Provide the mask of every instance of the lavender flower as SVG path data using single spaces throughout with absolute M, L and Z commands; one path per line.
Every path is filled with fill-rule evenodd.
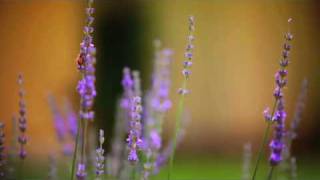
M 153 174 L 155 174 L 159 173 L 160 168 L 164 166 L 168 161 L 170 156 L 174 151 L 174 139 L 170 141 L 167 146 L 163 148 L 157 157 L 156 161 L 155 161 L 153 170 Z M 182 141 L 185 136 L 186 132 L 186 129 L 191 119 L 190 113 L 187 111 L 185 111 L 183 116 L 181 128 L 177 138 L 176 143 L 177 145 L 181 144 Z
M 123 70 L 123 75 L 122 84 L 124 91 L 123 96 L 121 102 L 121 107 L 127 111 L 127 113 L 130 112 L 130 100 L 133 96 L 134 92 L 134 82 L 132 78 L 131 73 L 129 68 L 125 67 Z
M 78 126 L 78 118 L 69 100 L 66 100 L 65 105 L 65 111 L 67 120 L 67 124 L 68 130 L 71 135 L 73 139 L 76 139 L 77 132 Z
M 18 138 L 18 141 L 20 145 L 20 151 L 19 155 L 22 160 L 26 158 L 27 154 L 27 152 L 25 148 L 25 146 L 27 142 L 27 137 L 25 133 L 26 133 L 27 126 L 26 111 L 26 104 L 24 99 L 25 93 L 23 86 L 24 80 L 23 82 L 23 77 L 20 73 L 18 76 L 18 83 L 20 87 L 19 92 L 19 98 L 20 96 L 19 103 L 19 126 L 20 134 Z
M 127 114 L 124 112 L 120 104 L 120 99 L 117 103 L 115 128 L 114 130 L 111 148 L 111 153 L 107 155 L 106 166 L 108 171 L 107 174 L 110 174 L 115 177 L 118 177 L 122 168 L 123 158 L 123 156 L 126 156 L 125 151 L 126 144 L 122 142 L 124 138 L 125 140 L 128 131 L 127 130 L 127 123 L 125 120 Z
M 102 147 L 105 140 L 104 135 L 104 131 L 100 129 L 99 136 L 99 148 L 96 149 L 96 173 L 97 177 L 99 177 L 104 174 L 104 168 L 105 162 L 104 151 L 103 147 Z
M 85 165 L 86 164 L 80 163 L 79 162 L 77 171 L 76 176 L 78 180 L 85 180 L 85 179 L 87 175 Z
M 178 91 L 179 94 L 182 95 L 179 101 L 179 106 L 177 112 L 174 136 L 173 145 L 173 151 L 170 157 L 170 161 L 168 175 L 168 180 L 170 180 L 171 172 L 172 172 L 173 164 L 175 153 L 177 143 L 177 139 L 179 135 L 180 132 L 182 115 L 184 108 L 184 95 L 185 95 L 190 92 L 187 88 L 187 83 L 191 73 L 190 68 L 192 64 L 193 52 L 194 47 L 193 42 L 195 38 L 194 38 L 193 34 L 195 27 L 195 21 L 193 16 L 189 16 L 189 28 L 188 43 L 186 49 L 185 57 L 186 59 L 183 64 L 184 68 L 183 67 L 182 73 L 185 78 L 183 82 L 182 86 Z
M 183 67 L 182 73 L 186 80 L 189 79 L 190 75 L 191 75 L 191 71 L 190 69 L 193 63 L 192 61 L 193 57 L 193 51 L 194 47 L 193 43 L 194 39 L 195 39 L 193 34 L 195 27 L 195 20 L 193 16 L 190 16 L 189 19 L 189 28 L 188 43 L 186 49 L 185 56 L 186 60 L 183 63 Z M 179 89 L 178 92 L 179 94 L 184 95 L 188 93 L 190 91 L 186 89 L 185 85 Z
M 285 123 L 286 113 L 284 110 L 284 100 L 281 98 L 278 102 L 278 106 L 277 111 L 274 116 L 273 121 L 275 121 L 276 122 L 274 134 L 274 137 L 270 144 L 271 153 L 269 161 L 270 161 L 271 166 L 275 166 L 279 164 L 281 162 L 282 158 L 282 152 L 285 145 L 284 144 L 283 140 L 285 133 Z
M 276 73 L 275 77 L 276 87 L 274 92 L 274 96 L 276 100 L 277 106 L 276 105 L 276 110 L 271 120 L 275 122 L 276 124 L 275 126 L 274 137 L 270 144 L 271 152 L 270 158 L 269 159 L 271 166 L 275 166 L 279 164 L 281 162 L 282 158 L 282 153 L 283 149 L 285 146 L 284 141 L 285 129 L 285 125 L 286 113 L 284 109 L 283 89 L 287 83 L 286 75 L 288 74 L 286 68 L 288 64 L 289 60 L 288 58 L 289 52 L 291 48 L 290 42 L 293 38 L 293 35 L 289 32 L 285 34 L 285 38 L 284 49 L 282 55 L 283 58 L 280 63 L 281 69 Z M 290 24 L 291 19 L 287 20 Z M 282 63 L 282 62 L 286 62 L 287 63 Z
M 5 151 L 5 144 L 4 146 L 5 141 L 4 126 L 4 125 L 1 121 L 0 124 L 0 178 L 4 178 L 5 174 L 5 164 L 6 166 L 5 154 L 4 149 Z
M 141 97 L 137 96 L 136 96 L 132 98 L 132 108 L 131 113 L 132 111 L 131 118 L 129 135 L 127 139 L 129 149 L 129 153 L 128 158 L 129 162 L 134 163 L 138 161 L 139 159 L 137 154 L 137 150 L 142 148 L 141 129 L 141 116 L 142 108 L 141 101 Z
M 292 157 L 294 159 L 291 154 L 291 149 L 292 143 L 297 137 L 297 130 L 299 126 L 300 122 L 302 118 L 302 114 L 304 110 L 308 87 L 308 83 L 307 79 L 304 79 L 301 86 L 301 90 L 296 104 L 295 110 L 292 121 L 291 122 L 290 128 L 287 133 L 285 137 L 285 147 L 283 150 L 282 154 L 283 158 L 283 162 L 280 167 L 282 172 L 290 178 L 288 179 L 294 179 L 293 177 L 289 177 L 292 175 L 293 168 L 291 165 L 291 161 Z M 297 172 L 293 173 L 296 174 L 296 173 Z
M 67 130 L 65 125 L 64 118 L 62 115 L 54 98 L 54 97 L 55 96 L 49 95 L 48 100 L 51 111 L 53 115 L 54 125 L 57 137 L 60 143 L 63 143 L 65 140 L 67 134 Z
M 97 94 L 95 87 L 95 82 L 96 78 L 95 76 L 96 50 L 95 46 L 93 42 L 93 36 L 92 36 L 94 29 L 92 26 L 94 19 L 93 14 L 95 10 L 92 6 L 93 4 L 93 0 L 88 0 L 88 7 L 86 11 L 87 16 L 86 25 L 83 30 L 84 34 L 84 38 L 80 45 L 80 52 L 77 61 L 78 65 L 78 69 L 82 75 L 82 79 L 78 83 L 77 89 L 81 99 L 80 104 L 79 118 L 81 119 L 82 127 L 81 150 L 80 161 L 78 167 L 77 176 L 78 180 L 85 179 L 86 173 L 84 158 L 85 154 L 87 134 L 86 135 L 86 130 L 88 125 L 88 121 L 94 121 L 94 111 L 92 110 L 95 98 Z M 76 159 L 77 153 L 77 147 L 79 139 L 77 136 L 75 147 L 73 160 L 72 165 L 71 180 L 73 179 Z
M 302 114 L 305 108 L 305 104 L 308 88 L 308 83 L 307 79 L 304 79 L 302 83 L 301 88 L 300 95 L 299 95 L 295 109 L 295 112 L 293 118 L 291 122 L 290 129 L 288 135 L 289 136 L 288 138 L 292 140 L 296 139 L 297 135 L 297 130 L 299 126 L 300 122 L 302 118 Z
M 132 72 L 133 79 L 134 85 L 134 95 L 137 96 L 141 96 L 142 92 L 141 91 L 141 85 L 140 72 L 136 70 Z
M 289 31 L 285 35 L 285 42 L 283 48 L 282 54 L 282 58 L 280 61 L 280 69 L 276 72 L 275 77 L 275 82 L 276 86 L 273 94 L 275 101 L 271 114 L 268 106 L 263 112 L 264 118 L 267 122 L 267 126 L 260 149 L 255 167 L 253 173 L 252 180 L 255 180 L 261 158 L 262 158 L 263 151 L 268 139 L 268 137 L 271 125 L 274 123 L 276 124 L 274 128 L 274 137 L 269 145 L 271 150 L 271 154 L 269 160 L 271 167 L 268 177 L 269 180 L 271 180 L 274 167 L 278 165 L 282 160 L 282 152 L 285 146 L 283 141 L 285 130 L 285 123 L 286 113 L 284 109 L 284 100 L 283 95 L 284 97 L 283 88 L 287 85 L 287 81 L 286 77 L 288 73 L 287 69 L 286 69 L 289 63 L 289 59 L 288 58 L 291 47 L 290 42 L 293 38 L 293 36 Z M 291 23 L 292 19 L 290 18 L 287 23 Z
M 152 78 L 152 85 L 146 97 L 145 103 L 146 105 L 146 110 L 144 114 L 145 118 L 145 125 L 144 127 L 146 144 L 147 146 L 145 154 L 147 155 L 147 159 L 144 165 L 144 179 L 148 179 L 150 175 L 155 167 L 157 158 L 162 144 L 162 137 L 161 139 L 163 121 L 166 113 L 171 107 L 172 104 L 169 98 L 169 92 L 171 83 L 170 78 L 170 67 L 172 59 L 171 60 L 172 51 L 169 49 L 160 49 L 161 42 L 158 40 L 154 42 L 155 50 L 155 56 L 153 73 Z
M 78 68 L 83 76 L 81 80 L 79 81 L 77 89 L 80 95 L 81 99 L 81 108 L 80 115 L 81 119 L 88 120 L 94 120 L 94 112 L 91 110 L 94 102 L 94 98 L 96 97 L 95 80 L 95 67 L 96 59 L 95 57 L 96 49 L 93 43 L 93 36 L 92 38 L 93 29 L 92 24 L 94 19 L 92 15 L 94 12 L 94 8 L 92 8 L 93 0 L 88 0 L 88 7 L 86 11 L 87 15 L 87 24 L 84 28 L 84 36 L 83 40 L 80 45 L 81 46 L 80 50 L 80 54 L 77 61 L 78 63 Z

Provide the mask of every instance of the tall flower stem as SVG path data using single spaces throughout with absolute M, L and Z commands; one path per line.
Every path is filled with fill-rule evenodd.
M 81 123 L 83 123 L 82 134 L 82 136 L 83 140 L 82 138 L 81 150 L 80 163 L 84 164 L 85 162 L 86 145 L 87 141 L 87 133 L 88 125 L 88 121 L 85 120 Z
M 271 180 L 272 178 L 273 173 L 274 169 L 274 165 L 273 167 L 272 165 L 269 171 L 267 180 Z
M 173 143 L 173 150 L 169 160 L 168 180 L 170 180 L 171 174 L 173 167 L 174 158 L 177 142 L 178 137 L 180 132 L 182 119 L 184 108 L 185 95 L 188 94 L 187 83 L 191 74 L 191 73 L 190 69 L 192 65 L 193 53 L 194 46 L 193 44 L 194 38 L 193 33 L 195 29 L 195 20 L 193 16 L 189 16 L 189 30 L 188 41 L 185 53 L 185 57 L 186 59 L 183 63 L 183 68 L 182 73 L 184 77 L 183 84 L 182 82 L 182 87 L 177 92 L 181 95 L 180 98 L 177 113 L 176 120 L 175 131 Z
M 180 97 L 179 104 L 177 112 L 175 128 L 175 133 L 173 143 L 173 151 L 170 157 L 169 161 L 169 165 L 168 180 L 170 180 L 171 176 L 171 171 L 172 173 L 174 159 L 175 153 L 177 142 L 178 136 L 180 132 L 182 117 L 183 112 L 184 108 L 185 95 L 183 95 Z M 187 88 L 187 80 L 185 79 L 183 83 L 183 84 L 182 88 L 185 89 Z
M 78 146 L 80 139 L 80 133 L 79 129 L 81 129 L 81 123 L 82 122 L 78 121 L 78 128 L 75 141 L 73 156 L 72 165 L 71 171 L 71 175 L 70 180 L 73 180 L 74 179 L 75 169 L 76 162 L 78 151 Z
M 23 171 L 24 167 L 23 169 L 24 165 L 24 160 L 20 160 L 19 167 L 19 179 L 23 179 L 23 173 L 24 169 Z
M 261 159 L 263 154 L 264 148 L 266 145 L 268 141 L 268 138 L 269 136 L 272 123 L 272 121 L 268 121 L 267 124 L 262 141 L 261 145 L 260 146 L 258 155 L 256 163 L 254 169 L 253 173 L 252 180 L 255 180 L 256 176 L 259 166 Z M 278 101 L 279 100 L 275 100 L 275 102 L 272 109 L 272 113 L 271 117 L 273 117 L 274 116 Z

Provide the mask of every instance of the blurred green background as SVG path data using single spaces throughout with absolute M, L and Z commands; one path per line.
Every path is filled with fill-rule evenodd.
M 291 119 L 302 80 L 306 77 L 309 81 L 309 94 L 298 138 L 293 147 L 293 153 L 298 159 L 299 178 L 309 180 L 320 178 L 320 173 L 316 171 L 320 166 L 319 116 L 320 94 L 319 58 L 320 2 L 315 0 L 274 0 L 270 1 L 228 0 L 161 0 L 157 1 L 137 0 L 118 1 L 100 0 L 96 4 L 95 40 L 97 48 L 97 85 L 98 95 L 95 107 L 97 114 L 97 120 L 94 125 L 107 129 L 107 143 L 111 143 L 116 99 L 121 95 L 120 81 L 123 67 L 127 66 L 141 71 L 143 88 L 147 88 L 150 82 L 152 62 L 152 41 L 156 38 L 161 39 L 164 46 L 174 50 L 174 61 L 172 69 L 172 98 L 174 105 L 166 120 L 165 131 L 166 140 L 171 137 L 177 98 L 176 92 L 182 81 L 181 71 L 187 32 L 187 16 L 194 15 L 196 19 L 195 59 L 190 82 L 191 93 L 185 104 L 192 115 L 192 121 L 188 127 L 186 137 L 179 149 L 177 166 L 174 175 L 182 179 L 238 179 L 241 175 L 242 144 L 251 142 L 256 153 L 265 126 L 262 115 L 263 108 L 272 104 L 273 76 L 278 67 L 284 33 L 287 29 L 287 18 L 293 17 L 292 31 L 295 36 L 289 70 L 289 84 L 285 91 L 289 123 Z M 31 156 L 41 161 L 46 161 L 48 152 L 59 148 L 53 129 L 50 111 L 47 105 L 47 95 L 51 91 L 61 103 L 64 97 L 68 97 L 72 100 L 74 108 L 78 108 L 78 97 L 74 88 L 79 78 L 75 63 L 81 41 L 85 15 L 85 1 L 65 0 L 0 0 L 0 33 L 2 37 L 0 44 L 1 59 L 0 74 L 0 92 L 1 104 L 0 119 L 9 124 L 12 114 L 17 111 L 17 93 L 16 77 L 19 72 L 23 72 L 26 80 L 30 142 L 28 146 Z M 9 128 L 6 133 L 11 133 Z

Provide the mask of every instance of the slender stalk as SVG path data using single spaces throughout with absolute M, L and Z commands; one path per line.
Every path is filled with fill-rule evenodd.
M 264 135 L 262 140 L 262 144 L 260 146 L 258 155 L 255 167 L 254 168 L 253 177 L 252 175 L 252 180 L 255 180 L 259 165 L 263 154 L 264 148 L 266 146 L 269 134 L 270 134 L 270 130 L 272 123 L 272 121 L 268 121 L 270 122 L 267 122 L 267 127 L 266 127 Z M 272 109 L 272 113 L 271 117 L 273 117 L 277 106 L 278 100 L 276 100 L 274 104 Z
M 19 165 L 19 177 L 18 175 L 19 179 L 23 180 L 21 179 L 23 179 L 23 173 L 24 161 L 26 160 L 22 159 L 21 158 Z
M 83 136 L 81 147 L 81 154 L 80 161 L 83 165 L 85 162 L 85 154 L 86 150 L 85 152 L 86 148 L 87 136 L 88 123 L 87 120 L 83 120 L 82 136 Z
M 71 174 L 70 180 L 73 180 L 74 179 L 75 167 L 77 156 L 78 150 L 78 146 L 80 139 L 80 133 L 81 125 L 81 121 L 82 120 L 78 121 L 78 129 L 77 131 L 75 143 L 74 150 L 72 163 Z
M 174 159 L 175 153 L 177 142 L 178 136 L 180 132 L 181 124 L 182 120 L 182 116 L 184 108 L 185 94 L 181 95 L 179 102 L 179 104 L 177 112 L 175 128 L 175 133 L 173 143 L 173 149 L 172 153 L 170 157 L 169 163 L 168 180 L 170 180 L 170 178 L 172 173 Z M 186 89 L 187 85 L 187 79 L 185 79 L 183 83 L 182 89 Z
M 269 171 L 267 180 L 271 180 L 272 179 L 272 175 L 274 170 L 274 166 L 271 166 L 270 170 Z

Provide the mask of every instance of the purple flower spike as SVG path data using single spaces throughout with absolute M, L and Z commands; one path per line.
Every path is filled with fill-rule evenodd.
M 138 161 L 139 160 L 138 157 L 136 149 L 130 149 L 130 151 L 128 157 L 128 161 L 132 163 L 134 163 Z
M 68 124 L 68 130 L 71 135 L 74 138 L 72 139 L 76 139 L 77 132 L 78 126 L 78 119 L 77 115 L 72 107 L 72 106 L 69 100 L 66 100 L 65 107 L 66 116 Z
M 103 147 L 102 147 L 105 140 L 104 136 L 104 132 L 105 131 L 101 130 L 99 132 L 99 148 L 96 149 L 96 175 L 99 177 L 104 174 L 104 166 L 105 162 L 104 151 Z
M 130 129 L 129 135 L 127 139 L 129 150 L 128 160 L 132 163 L 134 163 L 138 161 L 137 150 L 141 149 L 143 145 L 143 143 L 141 137 L 141 129 L 142 131 L 141 122 L 141 115 L 142 111 L 141 100 L 142 102 L 141 97 L 137 96 L 136 96 L 132 98 L 131 116 Z
M 64 118 L 61 113 L 59 109 L 57 104 L 56 103 L 54 96 L 50 95 L 49 95 L 48 99 L 50 108 L 53 115 L 54 125 L 57 137 L 59 142 L 62 143 L 64 142 L 67 132 L 67 130 L 64 122 Z
M 123 75 L 122 84 L 124 92 L 123 94 L 124 94 L 121 101 L 121 107 L 125 109 L 127 112 L 130 111 L 130 98 L 133 96 L 134 92 L 133 93 L 134 85 L 133 78 L 132 78 L 130 69 L 126 67 L 126 68 L 123 69 Z
M 272 118 L 272 121 L 276 123 L 274 129 L 274 136 L 270 144 L 271 154 L 269 160 L 271 166 L 277 166 L 282 160 L 282 151 L 284 150 L 285 146 L 284 138 L 285 136 L 285 125 L 286 113 L 284 107 L 283 88 L 287 85 L 287 81 L 286 77 L 288 73 L 286 69 L 285 69 L 287 66 L 289 61 L 288 57 L 290 53 L 291 47 L 292 46 L 288 43 L 293 39 L 293 35 L 289 32 L 285 34 L 285 42 L 283 48 L 282 56 L 283 58 L 280 62 L 281 69 L 276 73 L 275 77 L 275 81 L 276 87 L 274 91 L 274 96 L 276 100 L 276 108 L 274 114 Z M 290 24 L 291 20 L 291 19 L 287 20 Z
M 78 166 L 77 173 L 76 174 L 77 180 L 85 180 L 85 179 L 87 175 L 85 170 L 86 168 L 85 169 L 85 164 L 83 164 L 79 163 Z
M 295 112 L 293 118 L 291 122 L 289 136 L 290 139 L 293 140 L 297 137 L 297 130 L 299 126 L 300 122 L 301 121 L 303 112 L 305 108 L 305 103 L 307 96 L 308 87 L 308 83 L 307 79 L 304 79 L 301 86 L 301 91 L 299 96 L 297 102 L 295 109 Z
M 266 121 L 271 121 L 272 119 L 269 107 L 267 108 L 263 111 L 263 114 Z
M 186 59 L 184 63 L 184 69 L 182 71 L 183 76 L 187 79 L 188 79 L 191 73 L 190 69 L 189 69 L 192 65 L 193 51 L 194 47 L 193 43 L 194 39 L 193 33 L 195 28 L 195 21 L 193 16 L 190 16 L 189 19 L 189 30 L 188 43 L 186 48 L 185 57 Z M 179 94 L 184 95 L 187 93 L 182 93 L 178 92 Z
M 25 150 L 25 146 L 27 143 L 27 137 L 25 133 L 26 133 L 27 126 L 26 111 L 26 104 L 24 99 L 25 93 L 25 91 L 23 87 L 24 79 L 23 81 L 23 77 L 20 73 L 18 76 L 18 83 L 20 87 L 19 92 L 19 99 L 20 97 L 19 104 L 19 121 L 18 119 L 19 125 L 20 134 L 18 137 L 18 142 L 20 145 L 20 151 L 19 156 L 21 159 L 25 159 L 27 155 L 26 148 Z
M 80 102 L 79 119 L 84 125 L 81 130 L 86 129 L 88 125 L 86 121 L 94 121 L 94 114 L 93 107 L 95 98 L 97 94 L 95 86 L 96 76 L 95 78 L 96 50 L 93 40 L 93 35 L 94 29 L 92 26 L 94 19 L 93 15 L 94 11 L 93 4 L 93 0 L 88 0 L 88 7 L 86 10 L 87 17 L 86 24 L 83 29 L 84 35 L 82 42 L 80 44 L 80 51 L 77 60 L 77 68 L 81 74 L 81 78 L 78 83 L 77 90 L 80 96 Z M 85 179 L 86 175 L 85 160 L 85 153 L 81 153 L 79 162 L 78 166 L 78 170 L 76 174 L 78 180 Z M 81 144 L 81 151 L 84 152 L 86 147 L 85 146 L 87 138 L 87 135 L 82 135 L 81 139 L 76 141 L 82 141 L 80 142 L 75 142 Z M 74 173 L 76 158 L 77 155 L 75 154 L 73 159 L 72 170 L 72 178 L 74 175 Z M 77 148 L 76 146 L 74 151 L 75 153 Z
M 93 43 L 93 39 L 92 34 L 94 30 L 92 26 L 92 23 L 94 19 L 92 15 L 94 11 L 94 8 L 92 8 L 93 1 L 89 1 L 88 4 L 89 8 L 87 8 L 87 24 L 84 28 L 84 36 L 83 40 L 80 45 L 80 53 L 77 59 L 78 68 L 82 75 L 82 79 L 78 83 L 77 90 L 81 98 L 81 109 L 79 113 L 81 119 L 93 121 L 94 117 L 94 113 L 92 109 L 96 95 L 95 82 L 95 69 L 96 57 L 95 59 L 96 49 Z

